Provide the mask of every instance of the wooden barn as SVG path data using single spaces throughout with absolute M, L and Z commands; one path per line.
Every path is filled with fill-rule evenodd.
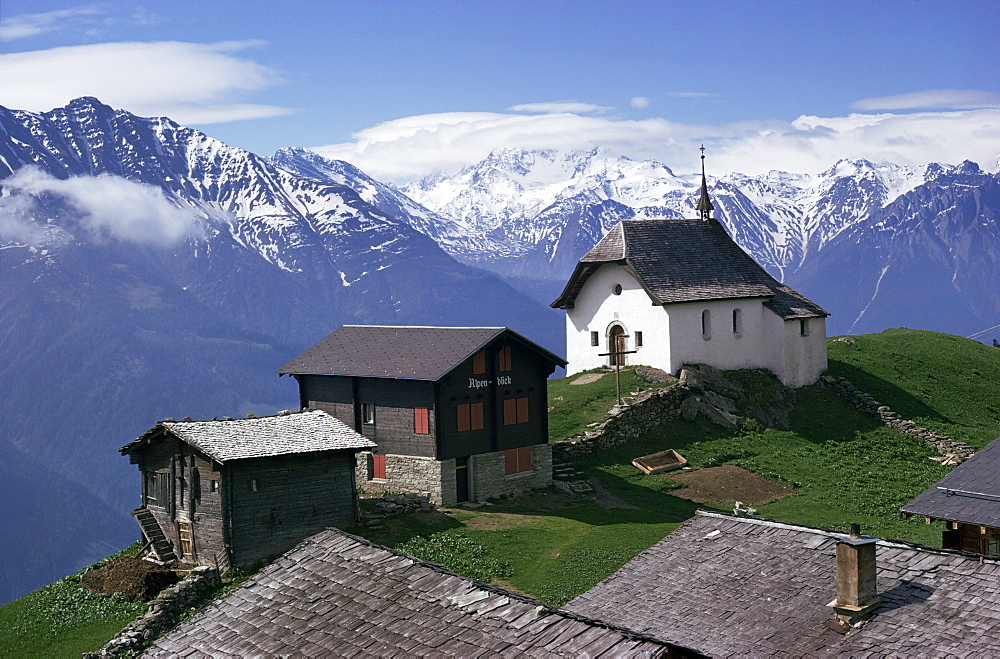
M 133 512 L 154 557 L 161 559 L 223 567 L 249 565 L 286 551 L 303 539 L 329 526 L 353 524 L 359 515 L 355 482 L 355 452 L 375 446 L 336 418 L 321 411 L 303 411 L 258 418 L 199 421 L 162 421 L 120 450 L 142 473 L 142 505 Z
M 993 557 L 1000 557 L 1000 438 L 997 438 L 900 509 L 904 519 L 914 515 L 924 516 L 928 523 L 938 520 L 946 521 L 946 529 L 942 534 L 942 544 L 945 549 L 955 549 Z
M 445 505 L 476 499 L 508 495 L 551 484 L 551 449 L 548 443 L 546 378 L 566 361 L 507 328 L 478 328 L 343 326 L 277 371 L 295 377 L 299 384 L 301 407 L 327 411 L 379 446 L 376 450 L 359 454 L 357 482 L 368 491 L 428 492 L 433 502 Z

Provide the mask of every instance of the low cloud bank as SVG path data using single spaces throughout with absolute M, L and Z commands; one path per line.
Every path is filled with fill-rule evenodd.
M 710 172 L 716 175 L 738 172 L 754 175 L 776 170 L 817 174 L 843 158 L 917 166 L 935 162 L 955 164 L 969 158 L 986 169 L 995 172 L 1000 166 L 1000 107 L 959 111 L 868 114 L 853 114 L 842 117 L 801 116 L 793 121 L 751 121 L 719 125 L 682 124 L 661 118 L 635 120 L 565 111 L 533 114 L 462 112 L 418 115 L 385 122 L 353 134 L 350 142 L 310 147 L 323 156 L 348 161 L 376 178 L 402 183 L 437 172 L 452 172 L 478 161 L 497 148 L 586 150 L 601 146 L 632 158 L 659 160 L 680 173 L 698 170 L 700 144 L 706 145 Z
M 0 197 L 0 239 L 36 245 L 46 233 L 37 220 L 41 212 L 42 198 L 48 196 L 56 197 L 70 208 L 76 222 L 92 239 L 102 240 L 114 239 L 148 245 L 174 244 L 188 237 L 200 237 L 204 234 L 201 220 L 194 211 L 178 207 L 171 203 L 157 187 L 109 175 L 87 176 L 58 179 L 34 167 L 25 167 L 0 182 L 3 191 Z

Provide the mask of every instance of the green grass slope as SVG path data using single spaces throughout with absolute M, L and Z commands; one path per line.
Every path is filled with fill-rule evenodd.
M 904 416 L 926 427 L 979 448 L 1000 436 L 1000 349 L 961 337 L 926 331 L 898 328 L 875 334 L 853 336 L 854 344 L 829 340 L 829 373 L 846 378 Z

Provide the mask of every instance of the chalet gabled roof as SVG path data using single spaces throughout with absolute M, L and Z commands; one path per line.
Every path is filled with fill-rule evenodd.
M 863 625 L 841 636 L 825 626 L 834 614 L 826 605 L 836 598 L 836 534 L 818 529 L 699 511 L 696 516 L 586 593 L 566 604 L 566 610 L 626 627 L 715 656 L 998 656 L 1000 647 L 1000 560 L 941 550 L 879 539 L 876 550 L 877 588 L 882 605 Z
M 984 526 L 1000 527 L 1000 438 L 997 438 L 901 508 L 902 512 L 953 521 L 957 521 Z
M 508 328 L 401 327 L 393 326 L 349 326 L 340 328 L 317 343 L 278 370 L 278 374 L 313 374 L 436 381 L 490 343 L 503 336 L 530 349 L 554 365 L 565 365 L 566 361 Z
M 120 453 L 127 454 L 144 445 L 167 435 L 173 435 L 218 462 L 223 463 L 233 460 L 336 450 L 361 450 L 376 447 L 375 443 L 359 434 L 338 419 L 322 411 L 308 410 L 273 416 L 240 419 L 199 421 L 162 421 L 135 440 L 120 449 Z
M 546 606 L 540 602 L 456 575 L 438 566 L 331 528 L 304 541 L 236 589 L 156 640 L 143 656 L 339 656 L 379 657 L 476 656 L 534 657 L 667 657 L 695 655 L 681 648 Z
M 655 305 L 737 298 L 768 298 L 768 307 L 786 319 L 825 316 L 830 315 L 816 304 L 773 278 L 733 241 L 720 223 L 713 219 L 661 219 L 657 220 L 625 220 L 613 227 L 603 239 L 580 260 L 561 296 L 549 306 L 559 308 L 571 308 L 584 283 L 602 264 L 613 263 L 623 266 L 637 279 Z

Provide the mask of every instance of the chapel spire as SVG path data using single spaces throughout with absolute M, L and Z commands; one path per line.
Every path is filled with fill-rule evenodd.
M 707 183 L 705 172 L 704 155 L 705 149 L 704 145 L 700 146 L 702 165 L 702 172 L 701 195 L 698 203 L 696 207 L 702 220 L 709 220 L 714 207 L 711 202 L 708 194 Z

